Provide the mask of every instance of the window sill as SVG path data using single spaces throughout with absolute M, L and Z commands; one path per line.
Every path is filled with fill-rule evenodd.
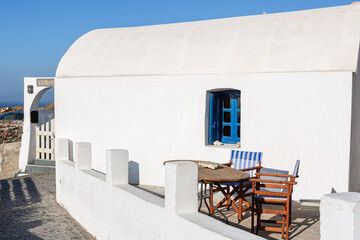
M 236 145 L 236 144 L 225 144 L 217 146 L 215 145 L 206 145 L 206 147 L 213 148 L 217 148 L 230 149 L 240 149 L 241 147 L 240 145 L 240 148 L 237 148 Z

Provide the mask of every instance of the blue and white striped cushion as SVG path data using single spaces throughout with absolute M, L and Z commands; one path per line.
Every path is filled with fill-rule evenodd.
M 242 169 L 258 166 L 259 162 L 261 162 L 262 157 L 263 153 L 261 152 L 252 152 L 236 150 L 232 150 L 231 153 L 231 160 L 233 168 L 241 170 Z M 250 178 L 254 176 L 255 170 L 248 171 L 248 173 L 250 174 Z

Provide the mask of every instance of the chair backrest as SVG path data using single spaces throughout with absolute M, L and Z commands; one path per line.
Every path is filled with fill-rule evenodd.
M 260 173 L 273 174 L 285 175 L 289 175 L 289 171 L 282 170 L 278 169 L 266 168 L 262 168 L 260 171 Z M 268 180 L 283 181 L 288 181 L 289 179 L 288 177 L 270 176 L 261 176 L 260 179 Z M 261 188 L 262 191 L 281 192 L 286 192 L 286 190 L 285 189 L 277 188 Z
M 300 162 L 300 160 L 297 160 L 294 168 L 293 175 L 294 177 L 298 177 L 299 168 Z
M 268 180 L 288 181 L 291 180 L 293 181 L 298 175 L 299 170 L 300 160 L 297 160 L 294 167 L 293 173 L 291 179 L 288 178 L 290 177 L 272 176 L 261 176 L 261 179 Z M 276 174 L 283 175 L 289 175 L 289 171 L 287 171 L 276 169 L 266 168 L 262 168 L 260 171 L 260 173 Z M 286 192 L 286 189 L 276 188 L 261 188 L 262 191 L 281 192 Z
M 261 152 L 253 152 L 236 150 L 232 150 L 231 153 L 231 159 L 230 159 L 233 168 L 241 170 L 242 169 L 249 168 L 257 166 L 261 163 L 263 153 Z M 250 175 L 250 177 L 253 177 L 255 173 L 255 170 L 247 171 Z

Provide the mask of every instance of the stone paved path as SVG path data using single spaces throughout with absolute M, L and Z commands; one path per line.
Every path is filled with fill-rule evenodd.
M 3 180 L 0 180 L 0 239 L 95 239 L 80 225 L 61 207 L 57 203 L 55 197 L 55 173 L 35 173 L 28 176 Z

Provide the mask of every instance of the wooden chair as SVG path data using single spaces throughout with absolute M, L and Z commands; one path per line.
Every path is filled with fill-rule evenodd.
M 242 213 L 246 211 L 251 210 L 251 204 L 244 198 L 251 196 L 251 190 L 252 184 L 249 180 L 245 182 L 223 182 L 219 184 L 212 185 L 210 189 L 210 202 L 213 203 L 213 193 L 221 191 L 224 196 L 224 198 L 215 206 L 216 208 L 225 207 L 228 209 L 232 206 L 238 214 L 238 221 L 241 221 L 243 217 Z M 231 166 L 236 169 L 250 173 L 250 178 L 256 178 L 254 173 L 259 173 L 261 168 L 261 162 L 263 154 L 262 152 L 252 152 L 236 150 L 232 150 L 231 155 L 230 162 L 223 165 Z M 214 212 L 214 208 L 210 206 L 210 212 Z M 239 201 L 238 208 L 235 204 L 236 201 Z M 244 202 L 245 208 L 243 205 Z
M 289 235 L 289 231 L 291 228 L 291 198 L 293 187 L 296 183 L 295 180 L 298 176 L 300 161 L 297 159 L 294 170 L 292 175 L 282 174 L 256 173 L 257 178 L 249 180 L 252 182 L 252 207 L 253 207 L 251 223 L 251 232 L 254 233 L 254 213 L 257 213 L 257 220 L 256 233 L 257 235 L 259 230 L 282 232 L 282 238 L 288 239 Z M 282 215 L 282 221 L 272 220 L 261 220 L 261 214 L 264 213 Z M 277 205 L 282 206 L 282 209 L 272 209 L 264 208 L 262 204 L 271 205 Z M 281 224 L 281 227 L 262 226 L 261 223 Z

